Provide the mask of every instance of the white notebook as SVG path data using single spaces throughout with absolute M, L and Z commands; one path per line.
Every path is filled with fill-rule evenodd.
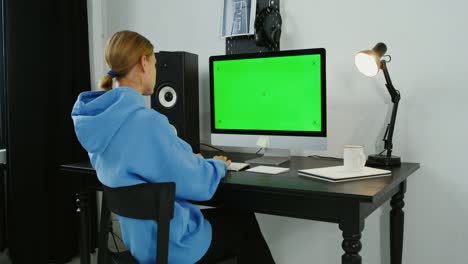
M 334 167 L 329 167 L 310 169 L 298 170 L 299 175 L 315 178 L 332 182 L 338 182 L 355 180 L 386 176 L 391 176 L 391 171 L 387 170 L 379 169 L 368 167 L 364 167 L 363 170 L 356 172 L 351 172 L 345 171 L 343 166 L 332 166 Z
M 289 168 L 278 167 L 268 166 L 256 166 L 245 171 L 249 172 L 253 172 L 269 174 L 277 174 L 289 171 Z

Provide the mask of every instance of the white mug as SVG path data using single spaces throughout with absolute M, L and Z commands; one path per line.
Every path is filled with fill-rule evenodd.
M 363 146 L 355 145 L 346 145 L 344 148 L 344 154 L 343 158 L 344 162 L 344 170 L 347 171 L 352 172 L 356 172 L 360 171 L 364 168 L 366 161 L 366 157 L 364 153 L 364 149 Z

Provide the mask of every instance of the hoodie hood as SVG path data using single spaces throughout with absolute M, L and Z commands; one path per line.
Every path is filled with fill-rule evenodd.
M 81 93 L 78 98 L 72 110 L 71 114 L 74 124 L 76 134 L 83 147 L 90 153 L 100 153 L 106 149 L 115 134 L 120 128 L 124 121 L 137 110 L 146 108 L 143 96 L 133 89 L 126 87 L 119 87 L 106 92 L 102 91 L 90 91 Z

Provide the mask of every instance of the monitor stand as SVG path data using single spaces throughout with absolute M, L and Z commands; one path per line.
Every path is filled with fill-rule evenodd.
M 263 156 L 258 158 L 247 160 L 245 161 L 246 163 L 255 164 L 272 165 L 277 166 L 285 162 L 290 160 L 290 154 L 291 156 L 290 150 L 280 149 L 272 149 L 266 148 Z

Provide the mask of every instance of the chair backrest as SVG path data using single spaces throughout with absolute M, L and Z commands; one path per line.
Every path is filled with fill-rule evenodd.
M 130 218 L 149 220 L 153 220 L 157 222 L 158 226 L 157 236 L 156 263 L 161 264 L 166 264 L 168 260 L 169 228 L 170 221 L 173 217 L 175 197 L 175 182 L 166 182 L 164 183 L 148 183 L 131 186 L 112 188 L 103 185 L 104 196 L 108 207 L 111 211 L 118 215 Z

